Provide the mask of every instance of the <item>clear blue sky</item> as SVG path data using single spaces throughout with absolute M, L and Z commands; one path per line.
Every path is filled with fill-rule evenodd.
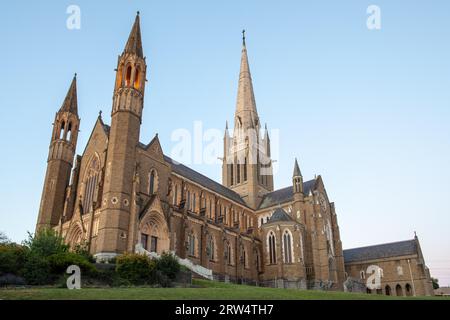
M 272 129 L 280 129 L 282 144 L 279 156 L 280 171 L 275 178 L 276 188 L 290 185 L 294 156 L 299 157 L 303 175 L 308 179 L 319 173 L 323 176 L 329 196 L 336 203 L 344 248 L 408 239 L 417 231 L 429 266 L 442 285 L 450 284 L 450 157 L 450 3 L 446 1 L 356 1 L 150 1 L 146 0 L 110 1 L 61 1 L 16 1 L 3 3 L 0 13 L 0 27 L 2 74 L 0 81 L 0 229 L 16 242 L 25 239 L 27 230 L 34 231 L 45 171 L 48 147 L 54 115 L 64 98 L 74 72 L 78 73 L 78 95 L 81 130 L 77 152 L 82 153 L 100 108 L 108 124 L 117 57 L 122 51 L 136 12 L 140 9 L 144 48 L 149 68 L 141 141 L 148 142 L 158 131 L 164 151 L 169 152 L 173 144 L 170 138 L 172 131 L 179 128 L 192 129 L 194 120 L 202 120 L 205 128 L 223 128 L 226 120 L 233 120 L 238 78 L 242 28 L 247 28 L 247 45 L 260 118 Z M 372 3 L 381 7 L 383 29 L 370 32 L 366 27 L 366 9 Z M 66 9 L 71 3 L 81 7 L 81 30 L 66 29 Z M 195 165 L 195 169 L 219 181 L 221 173 L 219 166 Z

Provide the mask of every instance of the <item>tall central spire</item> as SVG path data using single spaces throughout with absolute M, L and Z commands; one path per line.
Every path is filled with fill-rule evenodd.
M 264 194 L 273 191 L 272 163 L 270 157 L 270 141 L 267 128 L 263 139 L 261 138 L 260 131 L 260 123 L 257 111 L 246 47 L 245 29 L 242 33 L 242 41 L 243 45 L 242 50 L 240 70 L 233 137 L 230 137 L 228 133 L 228 125 L 225 133 L 224 142 L 224 154 L 222 171 L 223 183 L 225 186 L 238 193 L 251 208 L 257 208 Z
M 243 31 L 243 45 L 241 57 L 241 61 L 236 109 L 235 116 L 235 128 L 247 129 L 251 128 L 255 129 L 259 129 L 259 119 L 258 117 L 255 99 L 250 70 L 247 53 L 245 38 L 245 31 Z

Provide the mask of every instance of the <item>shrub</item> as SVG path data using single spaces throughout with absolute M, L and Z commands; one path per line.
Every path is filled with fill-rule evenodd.
M 8 273 L 19 275 L 21 273 L 26 257 L 26 248 L 15 244 L 0 244 L 0 275 Z
M 52 255 L 68 251 L 69 247 L 65 244 L 63 238 L 58 235 L 54 230 L 50 229 L 46 229 L 41 231 L 34 236 L 30 233 L 28 233 L 28 240 L 24 241 L 24 245 L 29 248 L 30 254 L 40 257 L 48 257 Z
M 116 270 L 119 276 L 123 279 L 127 280 L 132 284 L 137 285 L 148 284 L 152 282 L 152 276 L 155 269 L 155 262 L 146 256 L 137 254 L 126 254 L 117 258 L 116 266 Z
M 172 281 L 176 279 L 177 275 L 180 271 L 181 267 L 175 256 L 169 253 L 163 253 L 160 258 L 156 261 L 156 269 L 166 276 Z
M 52 255 L 48 259 L 51 274 L 62 274 L 66 273 L 67 268 L 71 265 L 76 265 L 80 268 L 83 273 L 86 273 L 86 275 L 93 275 L 96 271 L 94 265 L 90 263 L 86 257 L 72 252 L 64 252 Z
M 34 285 L 39 285 L 50 284 L 55 281 L 55 277 L 51 274 L 50 269 L 50 265 L 47 259 L 35 254 L 28 254 L 24 267 L 23 275 L 27 282 L 27 284 Z

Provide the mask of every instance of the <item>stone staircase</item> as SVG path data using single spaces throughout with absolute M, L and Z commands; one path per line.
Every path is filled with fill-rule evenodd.
M 194 264 L 193 262 L 188 259 L 181 259 L 180 257 L 176 256 L 174 252 L 171 253 L 176 257 L 176 258 L 179 264 L 185 267 L 195 274 L 201 277 L 209 280 L 213 280 L 213 271 L 202 266 Z M 161 258 L 159 257 L 161 256 L 154 252 L 150 252 L 144 249 L 142 245 L 141 244 L 137 244 L 135 249 L 135 253 L 145 255 L 151 258 L 152 259 L 156 259 Z

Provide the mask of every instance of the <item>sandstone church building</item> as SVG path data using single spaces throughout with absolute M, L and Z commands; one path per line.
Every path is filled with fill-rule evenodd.
M 194 264 L 211 270 L 215 279 L 277 287 L 342 290 L 347 277 L 335 205 L 329 201 L 321 175 L 305 182 L 297 160 L 293 161 L 292 186 L 274 191 L 269 136 L 267 126 L 261 136 L 261 121 L 258 117 L 244 36 L 233 133 L 225 129 L 222 185 L 166 156 L 156 135 L 150 143 L 141 143 L 139 138 L 144 104 L 147 65 L 141 41 L 140 18 L 138 14 L 123 52 L 118 60 L 111 115 L 111 125 L 106 125 L 100 114 L 82 155 L 75 155 L 80 124 L 78 113 L 76 75 L 73 80 L 64 102 L 55 117 L 49 150 L 48 163 L 36 230 L 52 228 L 58 231 L 70 245 L 87 244 L 90 252 L 101 262 L 127 252 L 135 252 L 138 247 L 157 254 L 170 251 Z

